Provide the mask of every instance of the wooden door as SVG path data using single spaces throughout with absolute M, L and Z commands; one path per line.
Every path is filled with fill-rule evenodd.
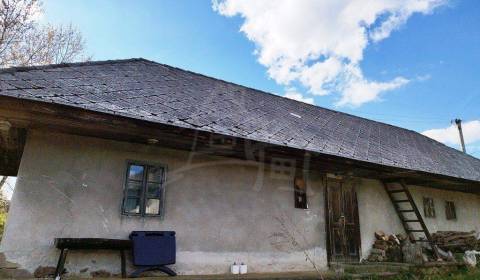
M 357 199 L 355 189 L 353 183 L 346 183 L 339 180 L 327 178 L 326 194 L 327 244 L 328 258 L 330 262 L 358 262 L 360 255 L 360 237 Z

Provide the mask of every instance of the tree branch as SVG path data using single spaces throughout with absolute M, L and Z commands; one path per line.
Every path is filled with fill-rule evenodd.
M 2 176 L 2 179 L 0 179 L 0 193 L 3 189 L 3 187 L 6 182 L 8 178 L 8 176 Z

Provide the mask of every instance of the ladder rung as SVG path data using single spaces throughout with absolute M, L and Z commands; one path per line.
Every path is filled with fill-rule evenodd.
M 399 189 L 397 190 L 388 190 L 389 193 L 396 193 L 405 192 L 405 190 L 403 189 Z
M 424 223 L 421 215 L 418 210 L 416 205 L 412 198 L 408 188 L 403 180 L 399 181 L 400 186 L 392 186 L 388 184 L 390 182 L 394 180 L 390 179 L 388 180 L 383 180 L 383 184 L 385 189 L 400 219 L 409 238 L 413 242 L 423 242 L 430 243 L 432 246 L 434 255 L 438 258 L 439 254 L 436 246 L 433 245 L 435 244 L 431 239 L 431 237 Z M 410 225 L 409 223 L 420 223 L 423 229 L 409 229 Z M 400 203 L 410 203 L 411 209 L 400 209 Z M 426 239 L 415 239 L 418 238 L 422 238 L 414 235 L 414 233 L 420 233 L 425 235 Z M 405 197 L 397 197 L 392 194 L 397 193 L 403 193 Z M 416 217 L 405 217 L 409 215 L 406 215 L 401 213 L 412 213 Z
M 386 178 L 388 179 L 383 179 L 382 181 L 387 184 L 392 183 L 398 183 L 398 179 L 392 178 Z

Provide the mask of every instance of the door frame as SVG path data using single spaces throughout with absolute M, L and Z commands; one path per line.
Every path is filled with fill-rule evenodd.
M 330 207 L 328 199 L 328 187 L 329 189 L 328 181 L 331 180 L 339 182 L 342 184 L 345 183 L 345 179 L 341 178 L 333 178 L 328 176 L 324 176 L 325 187 L 324 189 L 325 211 L 325 223 L 326 239 L 327 259 L 327 263 L 329 267 L 332 261 L 331 250 L 332 246 L 330 237 L 330 220 L 329 213 Z M 358 256 L 356 261 L 360 263 L 361 257 L 361 237 L 359 217 L 358 201 L 357 190 L 357 184 L 354 184 L 353 187 L 355 195 L 355 199 L 356 211 L 354 211 L 355 215 L 354 216 L 356 241 L 357 245 Z

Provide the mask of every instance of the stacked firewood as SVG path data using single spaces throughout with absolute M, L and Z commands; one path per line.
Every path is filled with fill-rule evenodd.
M 432 234 L 432 240 L 436 247 L 436 251 L 432 248 L 430 244 L 425 242 L 411 243 L 406 236 L 399 234 L 394 234 L 388 235 L 381 231 L 375 232 L 375 240 L 369 256 L 367 259 L 370 262 L 400 262 L 417 263 L 417 264 L 442 260 L 447 261 L 455 261 L 453 253 L 463 253 L 469 250 L 476 250 L 480 251 L 480 240 L 477 239 L 477 232 L 473 231 L 468 232 L 452 231 L 439 231 Z
M 453 231 L 438 231 L 432 234 L 432 239 L 435 244 L 443 250 L 448 251 L 455 253 L 462 253 L 468 250 L 480 250 L 480 243 L 477 239 L 477 233 L 474 231 L 467 232 Z
M 402 235 L 394 235 L 396 234 L 387 235 L 382 231 L 376 231 L 375 234 L 375 241 L 372 248 L 369 256 L 367 261 L 374 262 L 401 262 L 403 257 L 402 256 L 401 242 L 406 238 Z

